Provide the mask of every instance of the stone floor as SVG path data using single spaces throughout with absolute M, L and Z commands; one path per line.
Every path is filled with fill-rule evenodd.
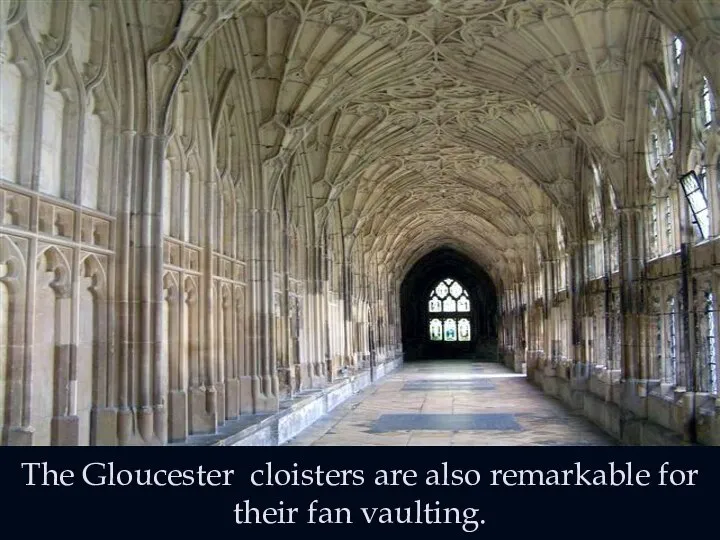
M 377 445 L 406 446 L 470 446 L 493 445 L 519 446 L 534 445 L 587 445 L 608 446 L 616 443 L 583 417 L 573 413 L 559 402 L 544 395 L 542 391 L 530 384 L 522 374 L 516 374 L 500 364 L 469 361 L 439 360 L 434 361 L 406 363 L 404 367 L 348 400 L 286 444 L 297 446 L 324 445 L 354 446 Z

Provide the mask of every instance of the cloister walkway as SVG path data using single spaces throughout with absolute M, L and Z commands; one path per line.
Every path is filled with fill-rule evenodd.
M 522 374 L 516 374 L 501 364 L 466 360 L 439 360 L 411 363 L 348 400 L 286 444 L 300 446 L 316 445 L 469 446 L 498 445 L 589 445 L 604 446 L 617 443 L 582 416 L 574 413 L 530 384 Z

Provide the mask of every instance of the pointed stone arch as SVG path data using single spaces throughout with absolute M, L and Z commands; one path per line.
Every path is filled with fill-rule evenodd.
M 31 391 L 30 381 L 25 380 L 25 326 L 23 322 L 27 304 L 26 295 L 26 281 L 27 277 L 26 256 L 10 236 L 0 235 L 0 445 L 11 443 L 11 431 L 26 427 L 26 417 L 23 405 L 24 400 L 16 399 L 11 400 L 12 394 L 24 396 Z
M 74 319 L 71 302 L 72 274 L 66 253 L 56 246 L 43 246 L 36 257 L 37 277 L 35 298 L 34 329 L 35 338 L 33 342 L 31 372 L 32 387 L 31 402 L 31 424 L 35 431 L 33 443 L 40 445 L 57 445 L 76 444 L 75 423 L 71 387 L 71 370 L 75 355 L 72 346 L 72 330 Z

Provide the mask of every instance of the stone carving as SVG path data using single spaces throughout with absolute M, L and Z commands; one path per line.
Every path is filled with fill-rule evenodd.
M 611 0 L 189 0 L 36 2 L 13 0 L 2 14 L 0 149 L 0 312 L 0 373 L 17 373 L 11 400 L 5 385 L 0 390 L 2 444 L 158 444 L 212 431 L 238 414 L 273 412 L 279 405 L 278 363 L 298 363 L 296 388 L 310 388 L 336 373 L 348 358 L 389 358 L 400 345 L 394 296 L 398 278 L 425 252 L 444 245 L 462 250 L 487 267 L 500 290 L 510 290 L 547 261 L 535 262 L 537 245 L 552 257 L 559 222 L 567 252 L 590 240 L 604 249 L 595 259 L 595 268 L 643 259 L 628 249 L 644 242 L 618 238 L 618 209 L 657 199 L 658 223 L 671 223 L 656 243 L 669 247 L 675 240 L 678 185 L 678 168 L 691 160 L 700 166 L 717 145 L 715 124 L 693 140 L 689 129 L 665 136 L 675 147 L 651 172 L 653 186 L 644 185 L 645 124 L 668 131 L 659 117 L 648 121 L 640 66 L 665 69 L 664 47 L 645 46 L 663 36 L 659 22 L 684 35 L 697 70 L 717 85 L 717 25 L 710 6 L 684 11 L 677 2 Z M 603 165 L 598 218 L 592 231 L 581 228 L 588 211 L 581 195 L 588 192 L 582 171 L 591 162 Z M 96 366 L 98 373 L 74 369 L 64 351 L 76 346 L 82 365 Z M 555 284 L 544 283 L 548 295 L 561 292 Z M 76 375 L 77 395 L 65 390 Z M 549 275 L 563 276 L 559 265 Z

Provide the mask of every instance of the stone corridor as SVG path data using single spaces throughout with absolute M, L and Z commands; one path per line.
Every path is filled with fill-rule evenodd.
M 408 363 L 376 384 L 357 394 L 287 443 L 294 446 L 329 445 L 376 446 L 380 445 L 401 446 L 567 445 L 615 445 L 615 441 L 602 432 L 585 418 L 572 412 L 560 402 L 545 396 L 541 390 L 531 385 L 523 374 L 516 374 L 501 364 L 466 360 L 437 360 Z
M 215 444 L 282 444 L 303 433 L 297 444 L 586 444 L 608 442 L 553 400 L 557 398 L 625 445 L 720 444 L 720 0 L 1 0 L 0 5 L 0 446 L 147 446 Z M 496 366 L 410 365 L 414 359 L 483 358 L 486 342 L 515 376 Z M 301 432 L 330 411 L 322 426 Z M 385 380 L 403 361 L 409 365 Z

